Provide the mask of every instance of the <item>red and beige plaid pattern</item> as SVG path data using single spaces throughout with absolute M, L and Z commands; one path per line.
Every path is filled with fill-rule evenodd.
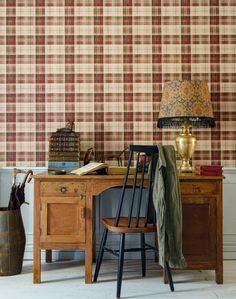
M 75 119 L 76 131 L 81 132 L 81 145 L 83 152 L 89 147 L 94 146 L 98 154 L 104 153 L 109 156 L 118 152 L 131 143 L 154 143 L 173 144 L 177 130 L 161 130 L 156 127 L 163 82 L 175 79 L 203 79 L 209 82 L 217 127 L 213 129 L 200 129 L 196 131 L 198 143 L 194 158 L 196 163 L 210 163 L 236 167 L 236 72 L 235 67 L 236 45 L 236 0 L 65 0 L 0 0 L 0 166 L 46 166 L 49 134 L 64 126 L 66 120 Z

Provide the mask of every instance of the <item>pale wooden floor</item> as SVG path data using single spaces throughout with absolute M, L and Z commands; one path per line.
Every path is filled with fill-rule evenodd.
M 101 271 L 97 283 L 89 285 L 84 284 L 84 264 L 77 261 L 54 262 L 53 264 L 43 264 L 42 269 L 42 282 L 39 286 L 32 283 L 32 262 L 25 262 L 22 274 L 15 276 L 8 276 L 0 277 L 0 299 L 65 299 L 110 299 L 115 298 L 116 282 L 116 260 L 105 260 L 102 265 Z M 152 299 L 157 298 L 165 299 L 170 298 L 187 299 L 191 298 L 198 299 L 226 299 L 236 299 L 236 261 L 224 261 L 224 285 L 217 285 L 214 280 L 214 271 L 180 271 L 173 273 L 175 285 L 175 293 L 170 293 L 168 285 L 163 285 L 160 268 L 154 263 L 148 260 L 147 271 L 147 277 L 141 278 L 139 261 L 131 260 L 125 262 L 123 285 L 122 286 L 122 298 Z

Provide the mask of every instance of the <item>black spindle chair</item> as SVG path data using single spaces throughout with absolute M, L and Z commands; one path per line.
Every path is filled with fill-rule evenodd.
M 103 218 L 102 222 L 105 228 L 103 234 L 98 255 L 94 276 L 94 282 L 98 281 L 97 280 L 104 252 L 105 251 L 109 252 L 118 257 L 117 286 L 116 297 L 120 298 L 122 278 L 123 271 L 124 255 L 125 252 L 137 251 L 141 251 L 142 269 L 142 275 L 145 276 L 146 272 L 146 250 L 151 250 L 158 251 L 156 247 L 146 243 L 145 240 L 145 233 L 156 233 L 156 225 L 155 216 L 151 224 L 149 223 L 148 218 L 151 202 L 151 195 L 152 189 L 154 156 L 158 154 L 158 148 L 155 146 L 141 145 L 130 145 L 129 150 L 129 157 L 128 164 L 120 199 L 115 218 Z M 140 248 L 125 248 L 125 233 L 140 233 Z M 115 250 L 106 247 L 107 236 L 109 231 L 111 232 L 120 234 L 120 244 L 119 249 Z M 168 279 L 171 291 L 174 291 L 174 287 L 172 277 L 171 270 L 167 261 L 165 263 L 165 269 Z M 132 187 L 131 194 L 128 201 L 129 207 L 124 217 L 124 199 L 127 187 Z M 136 163 L 135 172 L 132 178 L 129 178 L 129 172 L 134 154 L 136 154 Z M 147 191 L 145 197 L 142 189 L 147 188 Z M 141 210 L 143 211 L 143 215 L 141 215 Z M 137 196 L 134 195 L 137 191 Z M 146 172 L 148 167 L 148 174 Z

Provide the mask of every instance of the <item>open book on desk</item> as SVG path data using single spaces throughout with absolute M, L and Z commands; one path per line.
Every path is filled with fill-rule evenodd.
M 89 163 L 84 166 L 74 170 L 70 172 L 70 174 L 83 175 L 94 172 L 95 171 L 96 171 L 108 168 L 108 164 L 106 163 L 95 162 L 91 162 Z

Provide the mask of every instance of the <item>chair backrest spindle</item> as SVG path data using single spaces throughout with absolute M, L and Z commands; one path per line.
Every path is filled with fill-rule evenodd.
M 148 218 L 148 211 L 150 207 L 150 201 L 152 197 L 152 193 L 151 195 L 152 189 L 153 173 L 154 155 L 152 155 L 151 158 L 149 171 L 148 176 L 149 176 L 148 183 L 147 199 L 145 213 L 145 226 L 147 226 Z
M 130 204 L 128 218 L 128 227 L 130 227 L 132 215 L 133 207 L 134 203 L 135 195 L 137 180 L 138 171 L 138 167 L 136 167 L 134 176 L 133 181 L 132 194 Z M 136 161 L 136 166 L 139 160 L 140 154 L 140 153 L 138 153 Z
M 128 163 L 125 176 L 124 179 L 124 183 L 122 189 L 122 191 L 120 199 L 118 206 L 115 222 L 115 225 L 118 226 L 121 212 L 122 207 L 124 199 L 128 177 L 131 164 L 132 157 L 134 152 L 130 151 L 129 156 Z
M 147 155 L 145 152 L 144 163 L 142 165 L 142 170 L 141 181 L 139 189 L 139 195 L 137 207 L 136 220 L 136 227 L 140 226 L 139 225 L 139 219 L 140 215 L 141 203 L 143 193 L 142 190 L 143 192 L 143 187 L 145 171 L 145 166 L 147 162 Z

